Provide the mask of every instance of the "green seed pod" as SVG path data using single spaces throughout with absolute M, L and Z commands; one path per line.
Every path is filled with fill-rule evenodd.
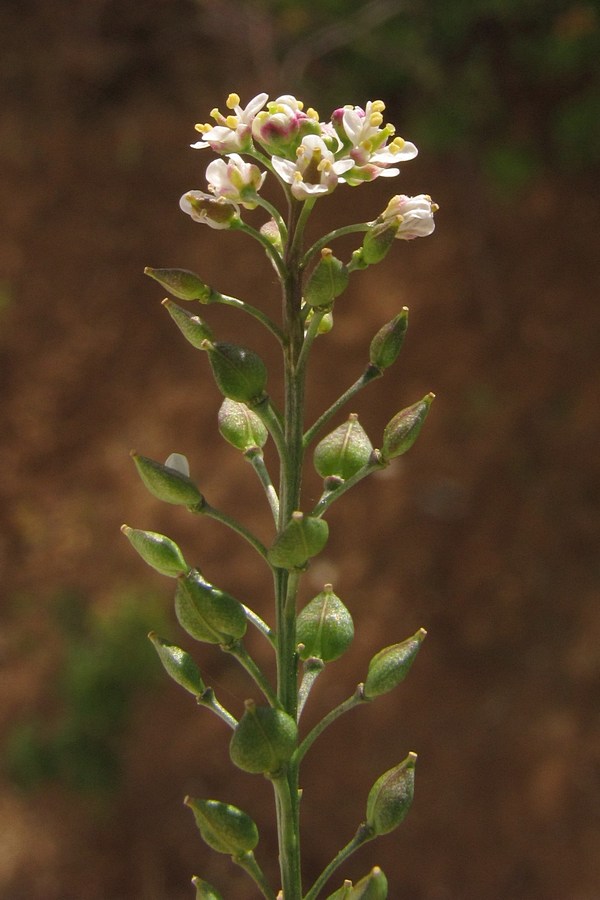
M 399 221 L 388 220 L 388 221 L 372 225 L 366 233 L 363 242 L 361 250 L 361 261 L 369 265 L 378 263 L 383 260 L 389 251 L 395 238 L 400 225 Z
M 420 432 L 435 395 L 429 392 L 423 399 L 399 412 L 393 417 L 384 429 L 382 451 L 382 456 L 384 460 L 388 461 L 405 453 L 415 442 Z
M 326 900 L 386 900 L 387 897 L 388 885 L 386 877 L 383 872 L 379 867 L 374 867 L 370 873 L 353 886 L 351 882 L 346 882 L 345 885 L 328 898 Z
M 187 572 L 190 568 L 185 561 L 179 547 L 169 538 L 159 533 L 135 529 L 123 524 L 121 529 L 134 548 L 146 563 L 164 575 L 175 578 Z
M 240 639 L 246 632 L 247 620 L 242 604 L 232 596 L 216 588 L 204 580 L 198 570 L 190 569 L 188 573 L 178 579 L 175 597 L 175 612 L 180 625 L 189 634 L 198 641 L 210 643 L 228 645 L 234 640 Z
M 233 805 L 214 800 L 195 799 L 188 796 L 183 801 L 193 812 L 198 828 L 203 839 L 211 848 L 218 852 L 227 854 L 237 858 L 253 851 L 258 843 L 259 835 L 257 827 L 253 820 L 245 813 Z
M 293 718 L 282 710 L 267 706 L 257 707 L 253 701 L 249 700 L 245 702 L 246 710 L 234 731 L 229 747 L 231 760 L 236 766 L 244 771 L 257 774 L 276 775 L 283 764 L 290 759 L 297 745 L 297 725 Z
M 274 566 L 287 569 L 300 568 L 305 565 L 308 559 L 318 554 L 324 547 L 327 541 L 329 531 L 327 523 L 322 519 L 308 516 L 304 516 L 302 512 L 295 511 L 289 522 L 276 538 L 274 543 L 267 554 L 269 562 Z
M 334 257 L 330 249 L 324 248 L 321 252 L 321 259 L 311 274 L 305 287 L 304 294 L 304 299 L 307 304 L 318 307 L 330 305 L 336 297 L 343 293 L 348 284 L 349 276 L 347 267 L 338 259 Z
M 322 317 L 319 323 L 317 331 L 318 334 L 321 335 L 329 333 L 332 329 L 334 324 L 333 314 L 331 311 L 327 311 Z
M 180 307 L 169 299 L 165 299 L 161 303 L 167 310 L 177 326 L 186 339 L 195 347 L 200 349 L 203 340 L 213 340 L 213 335 L 212 331 L 209 327 L 199 316 L 195 315 Z
M 254 447 L 263 448 L 268 438 L 268 431 L 258 416 L 243 403 L 238 402 L 226 398 L 221 405 L 218 416 L 218 427 L 221 434 L 228 442 L 238 449 L 244 452 Z
M 422 627 L 410 638 L 401 643 L 395 644 L 381 650 L 370 661 L 363 691 L 365 699 L 370 700 L 391 691 L 404 680 L 415 659 L 421 644 L 427 633 Z
M 172 268 L 156 268 L 146 267 L 143 272 L 158 282 L 175 297 L 186 300 L 197 300 L 205 304 L 211 302 L 213 290 L 207 285 L 194 273 L 188 270 Z
M 158 636 L 155 632 L 151 632 L 148 636 L 155 648 L 163 666 L 172 679 L 196 697 L 200 696 L 205 692 L 206 688 L 196 664 L 189 653 Z
M 403 344 L 408 324 L 408 308 L 404 307 L 401 312 L 379 330 L 372 340 L 370 346 L 370 363 L 379 369 L 384 370 L 393 364 L 397 358 Z
M 351 414 L 346 422 L 341 425 L 321 440 L 315 448 L 313 459 L 315 468 L 319 475 L 324 478 L 333 477 L 345 480 L 351 477 L 367 464 L 371 456 L 373 448 L 368 436 L 360 424 L 356 414 Z
M 160 463 L 131 451 L 131 455 L 142 481 L 151 494 L 164 502 L 191 507 L 198 507 L 204 503 L 204 499 L 198 488 L 192 480 L 177 469 Z
M 267 370 L 261 358 L 251 350 L 224 342 L 212 342 L 206 341 L 203 346 L 209 356 L 210 363 L 217 385 L 226 398 L 237 401 L 254 405 L 264 398 L 267 378 Z
M 353 640 L 354 632 L 353 620 L 350 613 L 341 600 L 333 592 L 331 584 L 326 584 L 323 590 L 306 605 L 298 615 L 296 635 L 297 643 L 304 645 L 299 654 L 303 660 L 313 657 L 329 662 L 339 658 L 347 649 Z
M 204 880 L 197 876 L 192 877 L 192 883 L 196 889 L 196 896 L 195 900 L 223 900 L 221 893 Z
M 367 824 L 377 836 L 391 832 L 402 822 L 408 812 L 414 796 L 414 771 L 417 757 L 416 753 L 411 752 L 402 763 L 388 771 L 378 778 L 368 794 L 366 820 Z

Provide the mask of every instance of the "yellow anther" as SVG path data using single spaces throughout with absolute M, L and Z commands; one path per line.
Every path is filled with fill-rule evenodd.
M 327 159 L 321 159 L 317 166 L 317 170 L 321 172 L 329 172 L 331 168 L 331 162 Z
M 393 154 L 397 153 L 401 151 L 405 145 L 405 141 L 400 137 L 396 137 L 389 145 L 389 149 Z
M 216 120 L 218 120 L 221 115 L 218 109 L 219 108 L 213 108 L 210 113 L 210 116 Z
M 372 112 L 369 118 L 369 122 L 371 126 L 376 127 L 380 126 L 383 121 L 383 115 L 379 112 Z
M 225 122 L 226 126 L 232 130 L 236 128 L 238 124 L 238 120 L 237 116 L 231 115 L 226 117 Z
M 301 101 L 297 101 L 297 105 L 299 110 L 302 111 L 304 107 L 304 103 Z
M 380 100 L 372 101 L 371 108 L 373 112 L 378 112 L 380 113 L 384 111 L 386 107 L 384 102 Z
M 293 181 L 297 183 L 301 183 L 303 179 L 302 178 L 302 174 L 298 171 L 296 170 L 293 175 Z
M 194 127 L 197 131 L 203 134 L 211 130 L 212 130 L 212 126 L 208 123 L 197 123 Z
M 226 101 L 226 105 L 228 109 L 233 109 L 240 104 L 240 96 L 236 93 L 230 93 Z
M 318 113 L 314 108 L 310 107 L 306 112 L 307 117 L 313 120 L 318 122 L 320 118 Z

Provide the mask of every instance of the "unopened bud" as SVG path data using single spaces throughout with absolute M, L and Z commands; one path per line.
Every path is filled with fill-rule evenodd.
M 207 882 L 197 876 L 192 878 L 192 883 L 196 889 L 196 895 L 195 900 L 223 900 L 222 894 Z
M 410 638 L 400 643 L 385 648 L 378 652 L 370 661 L 363 691 L 365 699 L 370 700 L 378 696 L 389 692 L 404 680 L 414 661 L 427 632 L 422 627 Z
M 373 448 L 368 436 L 360 424 L 356 414 L 351 414 L 347 421 L 321 440 L 316 446 L 313 459 L 316 471 L 324 478 L 333 477 L 345 480 L 351 477 L 367 464 L 370 458 Z
M 178 579 L 175 597 L 175 610 L 177 618 L 182 628 L 195 639 L 202 642 L 227 645 L 244 636 L 247 626 L 247 619 L 242 604 L 235 598 L 204 581 L 198 570 L 191 569 L 186 575 Z
M 268 552 L 268 560 L 274 566 L 287 569 L 300 568 L 305 565 L 308 559 L 318 554 L 324 547 L 327 541 L 329 531 L 327 523 L 322 519 L 303 515 L 301 511 L 295 511 L 289 522 L 276 538 L 274 544 Z
M 380 223 L 376 223 L 371 226 L 365 235 L 360 253 L 363 262 L 369 265 L 378 263 L 384 259 L 391 247 L 398 231 L 400 224 L 400 220 L 396 219 Z
M 304 646 L 299 653 L 302 659 L 313 657 L 329 662 L 339 658 L 351 644 L 354 634 L 354 627 L 351 614 L 337 595 L 333 592 L 331 584 L 327 584 L 322 591 L 305 606 L 297 617 L 296 641 Z
M 404 307 L 401 312 L 379 330 L 372 340 L 370 346 L 370 364 L 382 370 L 387 368 L 393 364 L 398 356 L 404 341 L 408 323 L 408 308 Z
M 165 535 L 149 531 L 134 529 L 124 524 L 120 529 L 128 539 L 134 548 L 146 563 L 164 575 L 175 578 L 187 572 L 189 568 L 177 544 Z
M 237 401 L 254 405 L 264 397 L 267 378 L 267 370 L 261 358 L 251 350 L 225 342 L 212 342 L 207 341 L 203 348 L 207 351 L 210 363 L 217 385 L 226 398 Z
M 148 636 L 155 648 L 163 667 L 172 679 L 196 697 L 203 694 L 206 688 L 197 665 L 189 653 L 158 636 L 155 632 L 151 632 Z
M 228 854 L 234 858 L 238 858 L 253 851 L 259 840 L 259 835 L 257 827 L 253 820 L 245 813 L 233 805 L 214 800 L 195 799 L 187 796 L 184 802 L 193 812 L 198 828 L 203 839 L 211 848 L 218 852 Z
M 236 727 L 230 742 L 230 754 L 232 762 L 239 768 L 246 772 L 276 775 L 283 764 L 291 758 L 297 743 L 297 728 L 295 720 L 283 710 L 267 706 L 258 707 L 249 699 L 245 705 L 247 709 Z
M 151 494 L 163 501 L 168 503 L 190 507 L 197 507 L 204 502 L 203 497 L 195 483 L 187 476 L 176 469 L 140 455 L 132 450 L 131 455 L 142 481 Z
M 318 307 L 330 305 L 336 297 L 343 293 L 348 284 L 349 274 L 346 266 L 332 254 L 330 249 L 326 248 L 321 251 L 321 259 L 311 274 L 305 287 L 304 294 L 304 301 L 310 305 Z
M 416 753 L 411 752 L 402 763 L 388 771 L 378 778 L 368 794 L 366 820 L 367 824 L 377 836 L 391 832 L 401 823 L 409 811 L 414 795 L 414 771 L 417 757 Z
M 243 403 L 232 400 L 226 398 L 221 405 L 218 416 L 218 427 L 221 434 L 228 442 L 238 449 L 244 452 L 254 447 L 262 448 L 268 439 L 268 431 L 258 416 Z
M 382 452 L 383 460 L 390 460 L 405 453 L 415 442 L 420 432 L 435 395 L 429 392 L 423 399 L 396 414 L 384 429 Z
M 146 267 L 143 272 L 158 282 L 172 295 L 180 299 L 189 300 L 197 300 L 202 303 L 210 302 L 213 290 L 194 273 L 188 270 L 173 268 L 156 268 Z
M 166 299 L 161 302 L 167 310 L 181 332 L 191 345 L 200 349 L 203 341 L 208 340 L 212 340 L 213 334 L 208 325 L 198 316 L 193 314 L 174 303 L 170 299 Z

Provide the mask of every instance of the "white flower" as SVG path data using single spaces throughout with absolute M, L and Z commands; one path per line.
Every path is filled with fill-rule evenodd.
M 327 147 L 322 138 L 317 135 L 309 135 L 304 137 L 296 152 L 296 162 L 279 157 L 273 156 L 272 161 L 273 167 L 282 179 L 291 186 L 292 195 L 297 199 L 302 200 L 333 192 L 343 173 L 353 167 L 353 161 L 349 159 L 335 160 L 334 155 Z
M 240 222 L 239 208 L 237 204 L 201 191 L 193 190 L 184 194 L 180 199 L 179 205 L 182 210 L 191 217 L 194 221 L 205 224 L 214 229 L 227 229 L 235 227 Z
M 252 133 L 255 140 L 259 143 L 272 155 L 293 159 L 296 150 L 304 137 L 310 134 L 320 134 L 319 117 L 315 110 L 309 109 L 304 113 L 304 104 L 291 95 L 282 95 L 275 100 L 267 104 L 267 109 L 260 112 L 256 115 L 252 125 Z
M 247 150 L 252 144 L 252 123 L 257 113 L 261 110 L 268 98 L 267 93 L 261 93 L 252 98 L 245 108 L 241 108 L 239 95 L 233 93 L 227 98 L 226 106 L 234 112 L 224 117 L 216 108 L 210 113 L 217 123 L 214 127 L 211 123 L 195 125 L 196 129 L 203 134 L 203 140 L 192 144 L 192 148 L 199 149 L 210 147 L 216 152 L 223 154 Z
M 384 211 L 378 219 L 376 223 L 395 222 L 399 225 L 396 238 L 406 240 L 428 236 L 433 233 L 435 227 L 434 214 L 439 208 L 432 200 L 430 196 L 425 194 L 415 196 L 397 195 L 392 198 Z
M 343 107 L 334 112 L 332 118 L 333 125 L 342 145 L 343 152 L 353 160 L 355 166 L 345 177 L 346 182 L 351 185 L 373 180 L 377 177 L 392 177 L 399 174 L 398 163 L 414 158 L 418 152 L 415 145 L 395 136 L 388 144 L 388 139 L 395 133 L 394 125 L 387 124 L 382 127 L 384 105 L 382 101 L 369 101 L 364 110 L 360 107 Z
M 261 172 L 257 166 L 244 160 L 237 153 L 233 153 L 228 156 L 227 160 L 219 159 L 212 161 L 207 168 L 206 173 L 209 189 L 215 196 L 239 203 L 249 209 L 255 208 L 257 204 L 253 198 L 260 189 L 266 176 L 266 172 Z

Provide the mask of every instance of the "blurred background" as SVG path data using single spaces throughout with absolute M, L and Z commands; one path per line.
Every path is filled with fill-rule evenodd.
M 170 534 L 213 582 L 271 617 L 270 584 L 250 553 L 218 524 L 160 504 L 144 491 L 128 455 L 131 448 L 159 460 L 176 450 L 189 456 L 194 476 L 212 504 L 239 515 L 268 539 L 268 514 L 251 470 L 215 430 L 220 400 L 203 357 L 184 341 L 160 306 L 163 292 L 142 274 L 144 265 L 189 267 L 220 289 L 267 308 L 278 302 L 269 265 L 242 234 L 218 234 L 180 214 L 177 200 L 186 189 L 205 189 L 204 170 L 212 155 L 190 150 L 195 125 L 236 90 L 246 102 L 258 92 L 293 93 L 327 117 L 335 106 L 383 99 L 387 117 L 421 152 L 395 180 L 339 190 L 313 213 L 315 233 L 376 216 L 392 193 L 429 193 L 440 204 L 435 235 L 425 241 L 398 244 L 383 265 L 353 276 L 350 290 L 337 302 L 333 332 L 316 343 L 308 404 L 311 420 L 362 372 L 371 335 L 404 304 L 411 308 L 408 339 L 395 369 L 352 404 L 376 446 L 388 418 L 432 389 L 438 396 L 417 446 L 383 477 L 365 481 L 331 510 L 332 538 L 305 581 L 303 602 L 330 580 L 354 615 L 358 637 L 347 656 L 327 669 L 311 696 L 307 724 L 350 694 L 376 650 L 425 626 L 429 634 L 408 680 L 397 691 L 339 720 L 316 745 L 304 768 L 303 824 L 307 885 L 355 831 L 374 778 L 414 750 L 419 753 L 416 801 L 402 828 L 357 854 L 330 884 L 361 877 L 376 862 L 389 876 L 392 897 L 418 900 L 597 900 L 600 894 L 599 324 L 600 9 L 597 0 L 318 0 L 147 0 L 142 4 L 103 0 L 5 0 L 1 5 L 0 232 L 0 558 L 2 591 L 0 643 L 0 895 L 7 900 L 181 900 L 191 896 L 190 876 L 200 874 L 230 898 L 253 898 L 249 880 L 203 844 L 181 799 L 186 793 L 236 802 L 260 824 L 259 860 L 274 879 L 277 866 L 269 784 L 232 769 L 227 758 L 227 729 L 166 678 L 145 636 L 151 628 L 196 653 L 206 680 L 236 714 L 253 688 L 232 661 L 212 647 L 190 645 L 173 619 L 171 585 L 142 564 L 118 531 L 121 522 Z M 277 366 L 271 338 L 229 310 L 209 308 L 205 316 L 222 339 L 246 343 Z M 308 474 L 305 505 L 318 495 L 319 482 Z M 249 647 L 268 668 L 270 661 L 261 641 Z

